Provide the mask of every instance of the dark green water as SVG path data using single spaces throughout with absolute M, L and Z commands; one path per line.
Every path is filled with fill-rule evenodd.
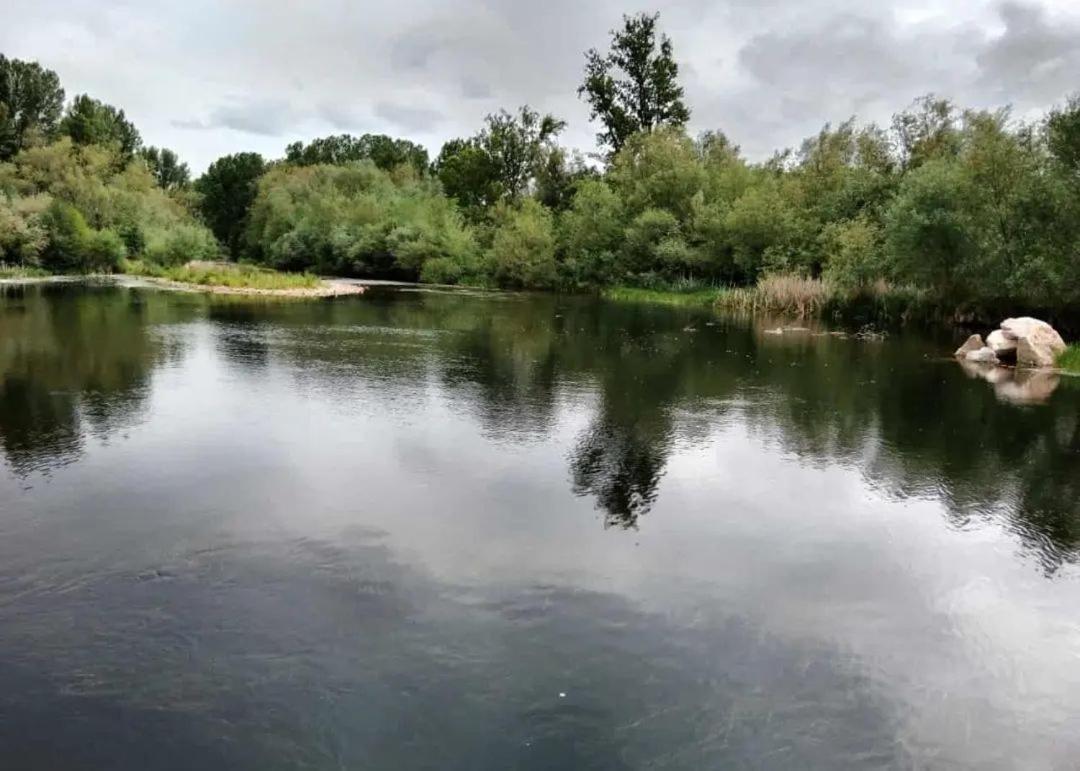
M 781 335 L 684 311 L 553 297 L 389 292 L 336 302 L 259 305 L 132 289 L 41 286 L 0 289 L 0 763 L 4 769 L 664 769 L 1076 768 L 1080 752 L 1080 392 L 1077 382 L 990 385 L 940 357 L 953 341 L 908 335 L 880 341 L 791 333 Z

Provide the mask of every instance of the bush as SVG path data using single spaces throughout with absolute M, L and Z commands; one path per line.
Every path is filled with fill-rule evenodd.
M 192 225 L 179 225 L 167 230 L 158 230 L 150 234 L 143 253 L 146 259 L 164 266 L 171 266 L 193 261 L 207 261 L 219 259 L 221 251 L 220 245 L 208 230 L 200 226 Z
M 499 213 L 500 222 L 495 231 L 487 259 L 490 273 L 498 286 L 513 288 L 541 289 L 555 287 L 558 277 L 555 249 L 556 244 L 552 214 L 536 201 L 527 198 L 518 208 L 505 210 Z
M 821 238 L 827 258 L 824 275 L 826 280 L 844 289 L 855 290 L 867 287 L 881 276 L 881 259 L 883 240 L 880 228 L 865 219 L 858 219 L 845 222 L 831 223 L 825 227 Z

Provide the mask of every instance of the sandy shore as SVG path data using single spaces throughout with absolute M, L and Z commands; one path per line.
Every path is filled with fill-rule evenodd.
M 221 295 L 237 295 L 300 298 L 332 298 L 365 294 L 366 286 L 332 280 L 321 280 L 317 286 L 274 289 L 197 284 L 150 277 L 138 277 L 139 282 L 153 286 L 180 291 L 190 291 Z
M 321 280 L 317 286 L 279 289 L 269 289 L 196 284 L 152 277 L 120 274 L 89 274 L 85 276 L 69 276 L 21 277 L 0 279 L 0 285 L 54 283 L 75 283 L 87 281 L 107 281 L 123 286 L 160 288 L 175 291 L 197 292 L 219 295 L 254 296 L 297 298 L 326 299 L 347 296 L 363 295 L 368 287 L 357 283 L 332 279 Z

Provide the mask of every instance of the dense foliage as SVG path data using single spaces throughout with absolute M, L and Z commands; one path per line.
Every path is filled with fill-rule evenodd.
M 23 150 L 9 163 L 0 164 L 0 263 L 42 267 L 58 271 L 115 270 L 125 258 L 138 257 L 162 264 L 173 264 L 192 259 L 210 259 L 216 257 L 220 248 L 210 232 L 198 223 L 182 202 L 171 197 L 158 184 L 146 165 L 137 159 L 126 160 L 110 145 L 77 146 L 66 136 L 53 143 Z
M 185 207 L 194 208 L 230 255 L 280 268 L 520 288 L 573 289 L 607 286 L 803 286 L 811 278 L 850 295 L 902 287 L 905 294 L 959 304 L 1019 304 L 1046 309 L 1080 304 L 1080 97 L 1070 98 L 1036 123 L 1015 122 L 1007 111 L 961 110 L 945 99 L 927 95 L 896 115 L 890 125 L 829 124 L 798 147 L 757 163 L 748 161 L 720 130 L 690 136 L 672 42 L 659 31 L 657 15 L 637 14 L 612 33 L 609 52 L 588 51 L 580 94 L 602 126 L 599 143 L 609 152 L 589 160 L 556 144 L 564 122 L 526 106 L 489 115 L 474 136 L 448 140 L 431 164 L 423 146 L 383 135 L 337 135 L 289 145 L 278 162 L 245 152 L 220 158 L 191 186 L 185 166 L 168 150 L 142 149 L 139 134 L 120 110 L 80 95 L 62 113 L 63 93 L 54 75 L 36 65 L 0 58 L 0 150 L 14 159 L 4 170 L 0 231 L 1 260 L 11 263 L 107 264 L 123 250 L 177 260 L 183 247 L 195 258 L 207 250 L 203 229 L 186 219 Z M 61 188 L 48 158 L 104 191 L 98 198 Z M 140 205 L 114 203 L 140 196 Z M 82 257 L 61 256 L 69 247 Z M 768 283 L 780 274 L 793 280 Z

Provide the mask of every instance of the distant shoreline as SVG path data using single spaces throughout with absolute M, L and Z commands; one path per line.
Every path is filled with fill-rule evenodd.
M 322 278 L 316 286 L 267 289 L 254 287 L 242 287 L 177 281 L 154 277 L 105 273 L 101 274 L 36 276 L 0 278 L 0 286 L 11 285 L 65 283 L 78 283 L 100 281 L 111 283 L 119 286 L 159 288 L 171 291 L 182 291 L 218 295 L 273 297 L 303 299 L 329 299 L 338 297 L 363 295 L 368 288 L 363 284 Z

